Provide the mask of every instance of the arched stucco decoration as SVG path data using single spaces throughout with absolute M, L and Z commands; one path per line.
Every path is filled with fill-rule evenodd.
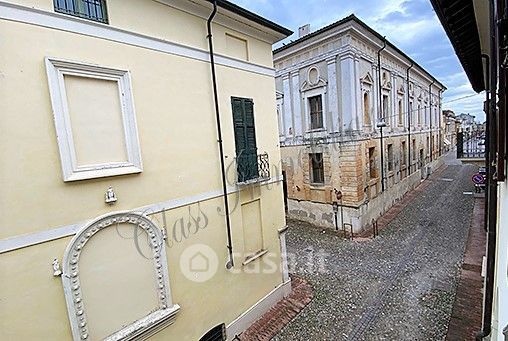
M 326 87 L 327 83 L 327 81 L 321 77 L 320 73 L 318 68 L 317 68 L 313 66 L 307 70 L 307 75 L 306 79 L 302 84 L 300 88 L 301 92 L 303 92 L 314 89 L 322 87 Z
M 149 243 L 153 258 L 153 279 L 156 283 L 158 303 L 158 307 L 154 307 L 154 311 L 111 335 L 104 340 L 143 340 L 172 323 L 180 307 L 172 302 L 171 295 L 165 248 L 165 242 L 162 231 L 146 216 L 132 212 L 115 212 L 98 217 L 86 225 L 76 234 L 67 247 L 63 259 L 63 267 L 62 282 L 74 341 L 81 340 L 89 340 L 89 326 L 87 325 L 86 304 L 83 299 L 80 283 L 79 262 L 81 253 L 87 242 L 97 233 L 102 230 L 118 224 L 131 224 L 143 229 L 149 237 Z

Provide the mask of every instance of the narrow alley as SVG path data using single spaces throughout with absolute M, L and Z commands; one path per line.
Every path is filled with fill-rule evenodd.
M 470 179 L 476 168 L 470 165 L 463 165 L 450 158 L 444 167 L 436 172 L 416 189 L 416 193 L 396 217 L 381 230 L 380 236 L 374 239 L 352 241 L 343 239 L 330 230 L 320 229 L 304 223 L 291 221 L 287 242 L 291 272 L 307 280 L 314 290 L 314 299 L 273 339 L 283 340 L 440 340 L 446 337 L 470 226 L 474 208 L 473 185 Z M 318 255 L 324 255 L 324 261 L 319 268 Z

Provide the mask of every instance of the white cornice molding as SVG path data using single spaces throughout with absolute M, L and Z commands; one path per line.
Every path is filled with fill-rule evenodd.
M 295 55 L 306 49 L 343 34 L 349 33 L 354 35 L 363 41 L 371 44 L 375 47 L 378 47 L 375 41 L 370 37 L 370 33 L 358 25 L 348 22 L 335 29 L 328 32 L 323 32 L 321 36 L 314 37 L 300 46 L 294 46 L 275 55 L 274 56 L 274 63 L 279 62 Z M 390 48 L 388 48 L 383 51 L 395 60 L 392 61 L 401 63 L 401 66 L 406 67 L 410 65 L 410 61 L 406 58 Z M 416 64 L 412 71 L 420 76 L 430 84 L 432 81 Z M 367 54 L 362 53 L 360 56 L 367 60 L 363 55 L 368 56 Z
M 117 28 L 104 24 L 83 19 L 63 14 L 50 12 L 0 1 L 0 19 L 17 22 L 59 30 L 92 37 L 116 42 L 183 57 L 189 58 L 205 62 L 210 62 L 208 51 L 180 44 Z M 276 71 L 272 68 L 240 60 L 219 54 L 215 54 L 215 61 L 217 64 L 241 70 L 256 73 L 261 75 L 273 77 Z
M 48 230 L 22 235 L 15 236 L 0 240 L 0 254 L 12 251 L 26 247 L 43 243 L 75 235 L 78 230 L 88 223 L 88 221 L 80 221 L 80 222 L 58 227 L 49 227 Z M 223 195 L 222 190 L 215 190 L 191 196 L 179 198 L 152 204 L 132 209 L 131 212 L 140 212 L 146 215 L 156 214 L 168 210 L 189 205 L 203 201 L 217 198 Z M 282 176 L 275 176 L 270 180 L 263 183 L 264 186 L 282 181 Z M 230 186 L 227 190 L 228 194 L 239 192 L 241 188 L 234 186 Z M 7 227 L 3 227 L 4 231 L 8 230 Z
M 224 9 L 218 7 L 218 10 L 213 22 L 227 28 L 231 28 L 236 31 L 262 41 L 271 45 L 285 38 L 282 34 L 230 12 L 226 14 Z M 203 1 L 201 4 L 194 0 L 152 0 L 163 5 L 168 6 L 198 17 L 206 21 L 212 12 L 212 6 L 209 2 Z

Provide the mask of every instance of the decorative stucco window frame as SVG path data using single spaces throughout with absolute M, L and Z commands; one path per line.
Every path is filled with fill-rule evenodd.
M 83 300 L 80 283 L 79 260 L 81 253 L 86 244 L 95 234 L 103 229 L 123 223 L 132 224 L 144 230 L 149 237 L 150 246 L 153 253 L 154 279 L 157 290 L 158 306 L 156 310 L 109 336 L 104 339 L 108 341 L 119 340 L 143 340 L 171 324 L 180 310 L 180 306 L 172 302 L 165 246 L 165 241 L 163 233 L 148 217 L 142 214 L 126 211 L 106 214 L 95 219 L 83 227 L 73 238 L 67 246 L 63 259 L 63 272 L 61 276 L 71 329 L 74 341 L 90 339 L 86 313 L 86 304 Z
M 98 65 L 82 63 L 46 57 L 45 61 L 53 112 L 64 182 L 120 175 L 139 173 L 143 171 L 132 92 L 130 75 L 129 71 L 104 67 Z M 77 165 L 76 153 L 68 107 L 64 78 L 65 75 L 112 81 L 117 82 L 119 99 L 121 106 L 127 161 L 121 162 L 110 162 L 97 164 Z
M 362 99 L 361 97 L 361 107 L 362 119 L 364 126 L 371 128 L 374 114 L 373 109 L 375 104 L 373 102 L 374 98 L 373 97 L 373 93 L 372 89 L 374 82 L 371 75 L 368 71 L 364 77 L 360 79 Z M 365 110 L 364 97 L 366 93 L 368 97 L 369 105 L 368 112 L 369 118 L 368 122 L 365 122 Z
M 314 67 L 310 67 L 307 72 L 307 80 L 304 81 L 300 89 L 302 99 L 304 103 L 304 123 L 305 131 L 306 135 L 319 133 L 322 132 L 326 132 L 327 128 L 327 82 L 321 76 L 318 68 Z M 323 127 L 318 129 L 311 129 L 310 108 L 309 98 L 312 97 L 317 96 L 321 94 L 322 106 L 322 111 Z M 312 79 L 311 74 L 316 71 L 316 76 Z
M 404 84 L 401 84 L 397 91 L 397 97 L 396 95 L 397 103 L 397 107 L 396 105 L 397 113 L 397 124 L 399 127 L 403 127 L 405 125 L 406 115 L 404 108 L 404 104 L 405 94 L 406 93 L 405 89 Z M 400 112 L 399 101 L 402 101 L 402 116 Z

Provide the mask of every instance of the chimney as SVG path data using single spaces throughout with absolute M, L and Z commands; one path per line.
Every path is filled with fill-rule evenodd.
M 309 34 L 310 32 L 310 24 L 306 24 L 306 25 L 299 27 L 299 34 L 298 38 L 300 38 Z

